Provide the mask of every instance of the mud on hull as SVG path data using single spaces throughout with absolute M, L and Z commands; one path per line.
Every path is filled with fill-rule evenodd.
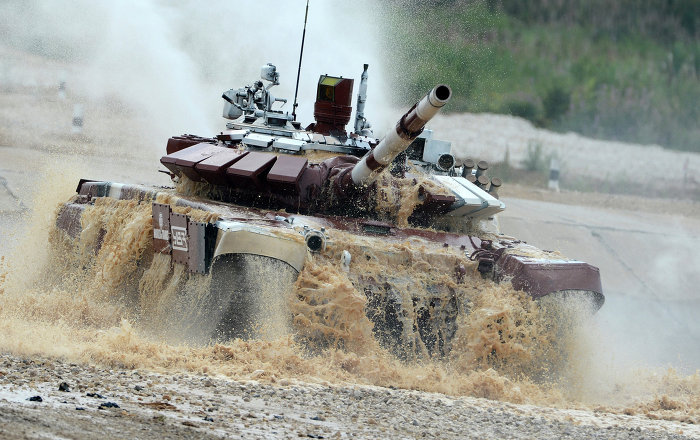
M 469 300 L 454 293 L 475 277 L 511 282 L 514 287 L 537 299 L 542 297 L 585 298 L 596 311 L 604 302 L 598 269 L 583 262 L 568 260 L 505 237 L 497 237 L 491 240 L 424 229 L 396 228 L 391 225 L 365 219 L 295 215 L 177 196 L 171 189 L 81 180 L 76 197 L 59 209 L 55 225 L 75 240 L 80 238 L 82 213 L 101 197 L 150 204 L 152 210 L 153 252 L 169 256 L 173 265 L 184 265 L 190 273 L 211 274 L 211 293 L 200 306 L 209 312 L 195 324 L 214 339 L 238 337 L 263 337 L 288 328 L 292 319 L 284 293 L 293 288 L 299 274 L 310 259 L 321 258 L 336 262 L 356 291 L 364 293 L 364 314 L 372 322 L 375 339 L 402 358 L 417 350 L 438 356 L 448 353 L 457 329 L 457 318 L 469 310 Z M 192 210 L 206 213 L 209 220 L 186 214 Z M 265 321 L 274 322 L 275 331 L 259 326 Z M 299 296 L 300 301 L 316 301 Z

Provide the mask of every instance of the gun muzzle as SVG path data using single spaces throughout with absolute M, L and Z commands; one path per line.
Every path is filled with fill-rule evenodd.
M 392 161 L 399 154 L 404 151 L 421 132 L 427 123 L 447 102 L 450 98 L 452 93 L 450 87 L 446 85 L 438 85 L 408 111 L 398 122 L 395 130 L 390 130 L 387 134 L 374 149 L 366 154 L 354 167 L 351 173 L 352 180 L 355 185 L 365 186 L 371 184 Z

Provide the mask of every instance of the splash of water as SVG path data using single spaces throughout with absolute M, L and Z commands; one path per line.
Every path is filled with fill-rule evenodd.
M 376 252 L 371 260 L 361 261 L 348 273 L 341 268 L 338 253 L 345 248 L 358 255 L 367 245 L 362 239 L 339 231 L 330 231 L 338 246 L 309 260 L 286 299 L 291 326 L 284 332 L 255 339 L 217 342 L 192 323 L 211 314 L 205 307 L 212 277 L 187 273 L 181 265 L 172 265 L 168 256 L 153 255 L 150 246 L 150 203 L 101 199 L 83 214 L 81 240 L 75 244 L 61 232 L 38 220 L 24 236 L 30 237 L 46 228 L 51 246 L 34 247 L 35 266 L 24 265 L 16 255 L 9 257 L 0 297 L 0 349 L 19 354 L 60 356 L 78 362 L 96 362 L 111 367 L 218 373 L 235 378 L 248 378 L 256 370 L 257 380 L 277 381 L 284 378 L 339 383 L 361 383 L 556 406 L 604 405 L 606 410 L 698 422 L 700 377 L 644 372 L 645 385 L 640 388 L 638 380 L 615 381 L 615 393 L 588 395 L 581 359 L 585 355 L 584 330 L 567 331 L 572 322 L 563 318 L 564 326 L 552 324 L 535 302 L 508 286 L 481 279 L 474 269 L 467 283 L 458 284 L 448 275 L 455 263 L 455 255 L 427 253 L 410 243 L 387 243 L 387 252 Z M 420 342 L 415 328 L 405 324 L 406 341 L 413 341 L 403 350 L 415 356 L 397 357 L 395 348 L 384 345 L 367 315 L 372 297 L 355 287 L 361 274 L 380 277 L 387 266 L 392 268 L 391 288 L 409 290 L 413 297 L 439 298 L 440 292 L 425 290 L 441 284 L 468 305 L 454 323 L 456 331 L 446 356 L 430 356 Z M 418 318 L 410 307 L 403 318 L 409 325 Z M 284 295 L 272 286 L 267 286 L 268 294 Z

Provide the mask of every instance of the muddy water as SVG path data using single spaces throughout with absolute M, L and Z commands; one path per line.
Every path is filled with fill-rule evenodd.
M 616 348 L 590 344 L 595 325 L 581 318 L 577 304 L 554 313 L 551 306 L 544 309 L 506 284 L 494 284 L 479 277 L 472 262 L 448 250 L 427 252 L 421 243 L 368 242 L 338 231 L 329 231 L 334 244 L 324 253 L 311 256 L 290 292 L 279 292 L 269 285 L 262 297 L 283 296 L 287 313 L 264 338 L 211 342 L 198 324 L 213 312 L 204 308 L 210 291 L 210 276 L 190 274 L 163 255 L 152 256 L 150 204 L 102 199 L 83 214 L 81 239 L 78 246 L 53 227 L 53 216 L 45 213 L 66 198 L 65 191 L 40 189 L 39 210 L 29 220 L 23 241 L 3 263 L 0 285 L 0 349 L 22 355 L 48 355 L 115 368 L 144 368 L 167 372 L 186 371 L 277 382 L 288 377 L 314 382 L 372 384 L 551 406 L 595 408 L 608 411 L 700 423 L 700 375 L 681 376 L 672 371 L 609 372 L 591 362 L 593 352 Z M 379 295 L 396 290 L 409 304 L 414 298 L 457 299 L 457 316 L 440 322 L 454 327 L 454 335 L 442 356 L 430 356 L 414 325 L 419 318 L 412 307 L 397 319 L 403 324 L 403 356 L 381 342 L 368 315 L 371 294 Z M 350 271 L 344 270 L 339 257 L 343 249 L 360 256 L 375 246 L 385 246 L 367 258 L 352 262 Z M 370 292 L 356 288 L 363 276 L 388 279 L 384 291 Z M 465 265 L 468 274 L 460 281 L 453 276 L 455 264 Z M 208 213 L 189 211 L 190 215 L 207 220 Z M 103 244 L 97 253 L 94 249 L 99 240 Z

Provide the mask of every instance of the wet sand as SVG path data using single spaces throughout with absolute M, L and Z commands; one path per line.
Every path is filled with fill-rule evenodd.
M 175 374 L 165 375 L 139 370 L 112 370 L 42 358 L 29 359 L 2 354 L 0 358 L 0 434 L 6 439 L 47 438 L 91 439 L 96 437 L 113 438 L 431 438 L 591 439 L 691 439 L 700 435 L 699 427 L 675 422 L 652 420 L 644 416 L 615 415 L 600 411 L 567 410 L 505 403 L 485 399 L 466 397 L 455 398 L 440 394 L 349 384 L 312 383 L 281 379 L 276 384 L 262 383 L 253 378 L 265 374 L 262 370 L 253 372 L 248 380 L 234 380 L 206 375 Z M 42 402 L 27 401 L 33 396 L 41 396 Z M 58 390 L 62 383 L 67 385 L 68 391 Z

